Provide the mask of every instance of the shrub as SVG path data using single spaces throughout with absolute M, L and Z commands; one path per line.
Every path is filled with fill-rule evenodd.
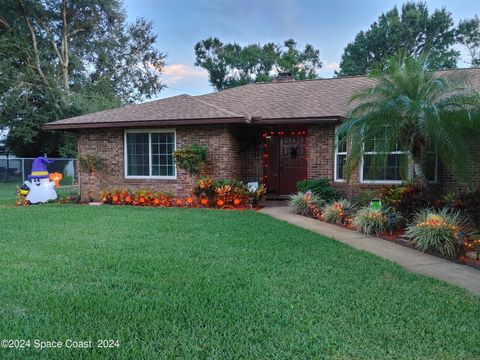
M 368 206 L 364 206 L 358 211 L 353 219 L 352 223 L 356 226 L 357 230 L 362 232 L 366 234 L 378 234 L 387 231 L 387 217 L 385 213 L 382 209 L 377 210 L 372 208 Z
M 378 234 L 388 230 L 391 231 L 402 227 L 403 223 L 403 219 L 399 213 L 383 206 L 381 209 L 373 209 L 369 206 L 364 206 L 355 215 L 352 223 L 356 226 L 357 230 L 367 234 Z
M 215 205 L 219 207 L 232 206 L 245 206 L 249 201 L 252 198 L 257 200 L 265 195 L 266 190 L 264 186 L 259 186 L 256 192 L 251 192 L 245 183 L 235 180 L 225 179 L 215 180 L 208 176 L 205 176 L 200 178 L 193 189 L 194 196 L 198 199 L 200 204 L 205 205 Z
M 380 199 L 384 205 L 392 208 L 400 213 L 406 220 L 412 220 L 419 209 L 430 207 L 433 205 L 433 198 L 426 190 L 415 184 L 407 184 L 407 185 L 384 187 L 380 188 Z
M 459 233 L 463 230 L 466 224 L 466 218 L 458 211 L 444 208 L 440 210 L 428 209 L 424 209 L 416 214 L 413 224 L 408 227 L 406 234 L 415 243 L 416 247 L 422 251 L 432 251 L 444 255 L 453 259 L 457 257 L 461 244 L 459 237 Z
M 466 191 L 449 194 L 442 198 L 441 205 L 445 206 L 451 209 L 460 210 L 466 214 L 476 227 L 480 227 L 480 189 L 472 191 Z
M 329 184 L 331 180 L 322 178 L 323 179 L 314 179 L 302 180 L 297 183 L 297 191 L 304 193 L 310 191 L 318 196 L 327 202 L 332 202 L 338 198 L 338 190 Z
M 380 197 L 380 195 L 379 191 L 366 191 L 359 193 L 351 198 L 352 202 L 355 206 L 360 208 L 361 207 L 369 206 L 372 200 Z
M 63 187 L 56 190 L 57 194 L 57 197 L 56 202 L 62 204 L 78 203 L 80 200 L 80 191 L 78 187 L 72 186 L 70 187 Z
M 320 198 L 317 194 L 308 192 L 306 193 L 300 192 L 294 195 L 291 195 L 289 205 L 290 209 L 293 213 L 308 216 L 312 214 L 312 206 L 318 209 L 324 204 L 324 200 Z
M 323 207 L 322 212 L 324 220 L 330 223 L 339 224 L 347 224 L 350 218 L 353 213 L 354 207 L 350 201 L 346 199 L 341 199 Z

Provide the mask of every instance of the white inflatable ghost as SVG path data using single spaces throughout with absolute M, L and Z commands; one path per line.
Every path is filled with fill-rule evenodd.
M 24 183 L 29 189 L 26 199 L 28 201 L 32 204 L 40 203 L 44 203 L 57 198 L 57 195 L 55 189 L 55 183 L 47 178 L 32 178 L 32 181 L 25 181 Z
M 32 204 L 41 203 L 47 202 L 51 200 L 55 200 L 57 196 L 55 189 L 55 182 L 50 181 L 48 171 L 45 165 L 54 162 L 44 157 L 37 157 L 33 162 L 31 175 L 28 176 L 29 180 L 25 181 L 24 183 L 29 189 L 26 199 L 28 201 Z

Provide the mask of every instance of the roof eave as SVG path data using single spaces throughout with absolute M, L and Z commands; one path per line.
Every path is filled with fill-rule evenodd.
M 144 127 L 167 126 L 205 125 L 224 124 L 237 124 L 248 123 L 249 120 L 244 117 L 239 117 L 237 118 L 228 118 L 184 119 L 158 120 L 149 120 L 104 122 L 73 123 L 56 123 L 54 122 L 45 124 L 42 128 L 44 130 L 72 130 L 98 128 L 123 128 Z
M 336 123 L 340 122 L 343 118 L 342 116 L 329 116 L 327 117 L 306 117 L 284 118 L 272 118 L 252 117 L 251 123 L 256 124 L 272 124 L 270 125 L 279 124 L 319 124 Z

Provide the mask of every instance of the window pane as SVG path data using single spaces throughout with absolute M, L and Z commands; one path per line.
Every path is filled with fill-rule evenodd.
M 152 145 L 151 144 L 152 152 L 152 176 L 175 176 L 175 166 L 172 154 L 174 150 L 175 137 L 174 133 L 169 132 L 169 133 L 151 133 Z
M 337 155 L 337 166 L 336 179 L 339 180 L 343 180 L 344 178 L 344 167 L 346 159 L 346 155 Z
M 369 155 L 364 155 L 363 170 L 363 180 L 370 181 L 401 181 L 406 179 L 406 166 L 407 154 L 391 154 L 387 156 L 386 163 L 383 165 L 378 163 L 378 159 L 374 159 L 374 155 Z
M 148 133 L 127 133 L 126 137 L 127 139 L 127 176 L 149 176 L 149 137 Z

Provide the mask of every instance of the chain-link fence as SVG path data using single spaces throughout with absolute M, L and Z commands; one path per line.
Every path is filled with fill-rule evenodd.
M 31 173 L 32 164 L 35 158 L 0 157 L 0 183 L 23 183 Z M 63 178 L 60 183 L 61 186 L 71 186 L 76 184 L 77 178 L 77 172 L 76 159 L 68 158 L 49 158 L 49 160 L 54 160 L 54 162 L 47 165 L 48 171 L 50 172 L 58 172 L 62 174 Z

